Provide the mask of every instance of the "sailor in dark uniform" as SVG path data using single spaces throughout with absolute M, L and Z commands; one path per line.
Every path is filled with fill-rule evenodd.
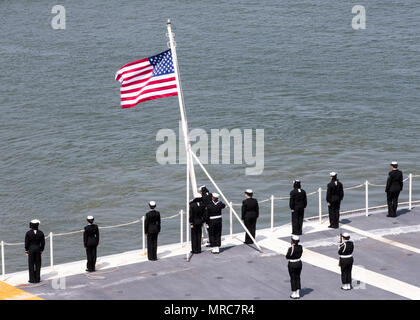
M 212 193 L 209 192 L 208 188 L 204 185 L 203 185 L 199 187 L 199 192 L 202 196 L 202 202 L 204 207 L 206 208 L 208 204 L 212 201 Z M 208 228 L 208 226 L 207 224 L 203 224 L 203 228 L 202 228 L 207 235 L 207 242 L 206 246 L 209 246 Z
M 29 277 L 29 283 L 40 283 L 41 260 L 41 256 L 45 246 L 45 237 L 43 232 L 38 229 L 40 221 L 36 219 L 30 222 L 29 226 L 31 230 L 28 231 L 25 236 L 25 252 L 28 257 Z
M 220 194 L 214 193 L 212 195 L 212 200 L 207 206 L 205 212 L 205 220 L 208 226 L 209 239 L 210 245 L 213 249 L 212 248 L 212 253 L 219 254 L 219 248 L 221 245 L 222 223 L 222 209 L 226 207 L 225 204 L 218 200 Z
M 147 237 L 147 247 L 148 259 L 151 261 L 157 261 L 157 243 L 158 235 L 161 230 L 161 220 L 159 211 L 155 210 L 156 205 L 156 201 L 150 201 L 149 206 L 151 210 L 146 214 L 145 221 L 145 234 Z
M 199 188 L 199 191 L 202 196 L 202 201 L 204 206 L 207 207 L 207 206 L 212 200 L 212 195 L 209 191 L 205 185 L 204 185 Z
M 202 229 L 205 207 L 203 204 L 201 195 L 197 195 L 190 203 L 190 207 L 189 220 L 191 231 L 191 237 L 192 253 L 197 253 L 195 254 L 201 253 L 201 249 Z
M 97 255 L 97 247 L 99 243 L 99 229 L 97 225 L 93 223 L 95 218 L 92 216 L 87 216 L 88 225 L 84 227 L 83 237 L 84 245 L 86 250 L 87 260 L 87 267 L 86 271 L 90 272 L 94 272 L 95 270 Z
M 350 235 L 346 232 L 341 235 L 338 253 L 340 257 L 339 261 L 339 265 L 341 268 L 341 273 L 342 285 L 341 289 L 346 290 L 351 290 L 352 288 L 351 284 L 352 280 L 351 271 L 352 273 L 353 260 L 353 256 L 352 256 L 354 248 L 354 243 L 350 239 Z
M 290 199 L 289 204 L 291 211 L 292 219 L 292 235 L 302 235 L 302 229 L 304 214 L 304 210 L 307 205 L 307 198 L 305 190 L 301 189 L 301 182 L 298 180 L 293 180 L 293 189 L 290 193 Z
M 299 299 L 300 295 L 301 283 L 300 278 L 302 267 L 301 257 L 303 252 L 303 249 L 301 245 L 299 245 L 299 236 L 293 234 L 291 241 L 291 246 L 288 250 L 286 255 L 286 259 L 288 259 L 288 268 L 290 277 L 291 287 L 292 293 L 290 297 L 294 299 Z
M 255 240 L 256 223 L 259 216 L 259 207 L 257 199 L 253 198 L 253 190 L 248 188 L 245 192 L 245 199 L 242 203 L 242 219 L 246 227 L 249 231 Z M 252 244 L 253 242 L 251 238 L 246 232 L 245 234 L 245 244 Z
M 398 199 L 400 192 L 403 188 L 403 173 L 398 169 L 398 165 L 397 161 L 393 161 L 391 164 L 392 169 L 389 173 L 385 190 L 387 194 L 388 213 L 387 217 L 396 217 L 397 210 L 398 204 Z
M 341 201 L 343 200 L 344 194 L 343 186 L 341 182 L 337 178 L 337 172 L 331 172 L 330 174 L 331 182 L 327 186 L 326 200 L 328 206 L 330 225 L 327 227 L 331 228 L 335 228 L 335 229 L 339 228 L 339 214 Z

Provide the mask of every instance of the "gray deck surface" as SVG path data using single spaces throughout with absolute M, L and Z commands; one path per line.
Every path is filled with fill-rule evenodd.
M 184 256 L 164 258 L 157 261 L 134 264 L 111 270 L 99 271 L 90 275 L 101 279 L 92 279 L 85 274 L 66 277 L 66 289 L 53 289 L 50 281 L 44 281 L 40 287 L 25 288 L 25 290 L 46 299 L 157 299 L 161 300 L 172 299 L 214 299 L 219 300 L 242 299 L 289 299 L 290 291 L 289 275 L 287 269 L 287 262 L 284 256 L 265 249 L 263 255 L 248 245 L 223 248 L 218 256 L 206 251 L 193 256 L 190 262 L 186 262 Z M 420 255 L 403 249 L 368 238 L 357 239 L 355 234 L 355 265 L 363 266 L 371 270 L 420 287 L 419 269 L 420 265 Z M 341 280 L 338 274 L 304 263 L 301 280 L 302 284 L 301 299 L 326 299 L 330 300 L 343 299 L 403 299 L 405 298 L 369 285 L 365 287 L 349 291 L 340 290 Z M 403 214 L 394 219 L 385 217 L 384 213 L 377 213 L 367 217 L 343 217 L 343 222 L 347 222 L 351 226 L 366 230 L 420 225 L 420 209 L 409 212 L 402 210 Z M 338 229 L 302 235 L 302 246 L 307 245 L 312 250 L 337 259 L 337 240 L 329 245 L 311 245 L 323 239 L 337 239 Z M 411 232 L 398 235 L 390 235 L 384 237 L 419 248 L 420 232 Z

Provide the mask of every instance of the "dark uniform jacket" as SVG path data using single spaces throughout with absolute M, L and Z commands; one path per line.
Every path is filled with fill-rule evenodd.
M 200 225 L 204 222 L 204 217 L 205 207 L 202 201 L 191 201 L 190 204 L 190 213 L 189 220 L 190 224 L 195 225 Z
M 286 255 L 286 259 L 291 260 L 300 259 L 302 255 L 303 251 L 303 249 L 301 245 L 292 245 L 288 250 L 287 254 Z
M 290 192 L 290 196 L 289 205 L 291 210 L 297 210 L 306 208 L 307 204 L 307 199 L 306 192 L 302 189 L 299 189 L 295 188 Z
M 332 180 L 327 186 L 326 201 L 329 203 L 335 204 L 340 203 L 343 199 L 344 195 L 343 186 L 341 182 L 337 180 Z
M 97 246 L 99 243 L 99 229 L 97 225 L 95 224 L 90 224 L 84 227 L 84 232 L 83 236 L 84 244 L 85 247 Z
M 350 255 L 352 254 L 354 249 L 354 245 L 353 241 L 349 240 L 346 240 L 340 244 L 339 247 L 338 253 L 340 256 L 344 255 Z
M 153 209 L 146 214 L 145 221 L 145 233 L 150 234 L 159 233 L 161 230 L 161 220 L 159 211 L 157 211 Z
M 202 200 L 204 207 L 208 207 L 207 206 L 212 200 L 212 194 L 208 192 L 204 194 L 202 194 Z
M 35 234 L 34 230 L 30 230 L 26 233 L 25 238 L 25 250 L 27 253 L 42 252 L 44 251 L 45 243 L 45 237 L 43 232 L 39 230 L 37 230 Z
M 205 211 L 204 218 L 204 219 L 207 224 L 213 219 L 209 219 L 211 218 L 209 217 L 222 215 L 222 209 L 226 207 L 226 205 L 220 201 L 214 202 L 215 201 L 211 201 L 207 206 Z
M 259 216 L 259 207 L 257 199 L 251 198 L 246 198 L 248 199 L 244 199 L 242 203 L 242 220 L 246 219 L 247 218 L 258 218 Z
M 403 188 L 403 175 L 401 171 L 397 169 L 389 172 L 389 178 L 388 176 L 385 192 L 398 192 L 402 190 Z

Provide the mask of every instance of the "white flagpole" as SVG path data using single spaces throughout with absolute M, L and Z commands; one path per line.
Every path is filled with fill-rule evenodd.
M 186 258 L 188 262 L 190 257 L 189 242 L 189 237 L 190 233 L 189 226 L 189 216 L 190 186 L 191 181 L 193 192 L 192 194 L 194 198 L 197 191 L 197 186 L 194 168 L 194 163 L 191 154 L 190 148 L 190 144 L 186 114 L 183 97 L 181 84 L 179 77 L 179 72 L 175 44 L 171 27 L 171 23 L 168 18 L 167 27 L 168 35 L 170 42 L 170 46 L 174 68 L 176 83 L 178 91 L 178 98 L 181 118 L 181 122 L 183 130 L 185 148 L 186 152 L 187 164 L 187 184 L 186 207 L 186 224 L 187 228 L 186 237 Z
M 181 118 L 181 122 L 183 131 L 185 148 L 186 151 L 187 163 L 190 162 L 190 171 L 191 183 L 193 191 L 193 198 L 198 192 L 195 173 L 194 168 L 194 163 L 191 155 L 189 151 L 190 149 L 190 144 L 186 114 L 181 84 L 180 81 L 178 63 L 177 59 L 176 48 L 174 40 L 174 36 L 171 29 L 171 23 L 169 18 L 167 24 L 168 36 L 170 41 L 170 46 L 174 68 L 176 83 L 178 90 L 178 98 Z M 187 213 L 188 216 L 188 210 Z

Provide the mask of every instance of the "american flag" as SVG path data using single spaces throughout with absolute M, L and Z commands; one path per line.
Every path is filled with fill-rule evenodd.
M 129 108 L 133 107 L 137 104 L 145 101 L 155 99 L 172 96 L 176 96 L 178 93 L 171 51 L 170 49 L 157 55 L 129 63 L 120 68 L 116 74 L 115 79 L 121 83 L 120 94 L 121 92 L 121 108 Z

